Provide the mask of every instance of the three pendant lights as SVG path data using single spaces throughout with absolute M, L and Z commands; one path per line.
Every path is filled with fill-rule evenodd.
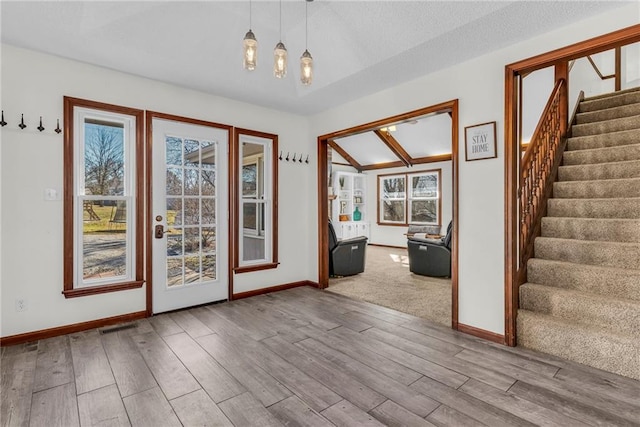
M 251 9 L 251 0 L 249 1 L 250 11 L 249 10 L 250 19 L 250 29 L 246 34 L 243 41 L 243 65 L 244 69 L 251 71 L 257 67 L 257 52 L 258 44 L 255 35 L 251 29 L 252 20 Z M 307 9 L 308 3 L 314 0 L 306 0 L 305 7 L 305 50 L 300 58 L 301 81 L 303 85 L 311 85 L 313 77 L 313 59 L 307 48 L 308 36 L 308 16 Z M 273 70 L 275 78 L 284 78 L 287 73 L 287 65 L 288 55 L 286 47 L 282 42 L 282 0 L 280 0 L 280 40 L 276 45 L 274 49 L 274 66 Z

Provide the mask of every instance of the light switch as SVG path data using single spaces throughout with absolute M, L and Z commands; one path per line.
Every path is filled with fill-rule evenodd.
M 47 201 L 51 201 L 60 200 L 59 192 L 55 189 L 51 188 L 48 188 L 44 190 L 44 200 Z

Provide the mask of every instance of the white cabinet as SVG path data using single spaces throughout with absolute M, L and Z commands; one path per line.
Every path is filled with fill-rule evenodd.
M 338 239 L 344 239 L 361 236 L 365 236 L 369 239 L 369 220 L 367 211 L 366 188 L 366 176 L 358 173 L 336 171 L 334 175 L 333 182 L 333 194 L 337 196 L 332 202 L 332 220 Z

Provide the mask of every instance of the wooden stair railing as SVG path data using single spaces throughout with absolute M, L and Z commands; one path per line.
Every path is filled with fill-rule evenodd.
M 565 128 L 561 122 L 567 119 L 563 117 L 561 103 L 562 91 L 567 89 L 565 79 L 559 79 L 553 90 L 525 153 L 520 163 L 520 180 L 517 194 L 519 214 L 519 243 L 518 286 L 526 281 L 526 270 L 527 262 L 533 255 L 535 237 L 540 236 L 540 226 L 542 218 L 546 213 L 546 203 L 552 192 L 553 185 L 566 143 L 566 138 L 562 133 Z

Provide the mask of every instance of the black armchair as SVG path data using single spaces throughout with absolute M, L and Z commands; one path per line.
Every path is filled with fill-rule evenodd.
M 339 240 L 337 238 L 331 221 L 329 221 L 329 272 L 330 276 L 346 276 L 358 274 L 364 271 L 366 250 L 367 241 L 367 237 L 356 237 L 351 239 Z
M 409 267 L 411 272 L 422 275 L 434 277 L 451 277 L 451 251 L 452 229 L 452 221 L 448 226 L 446 236 L 439 239 L 432 239 L 416 237 L 408 237 L 408 244 Z

